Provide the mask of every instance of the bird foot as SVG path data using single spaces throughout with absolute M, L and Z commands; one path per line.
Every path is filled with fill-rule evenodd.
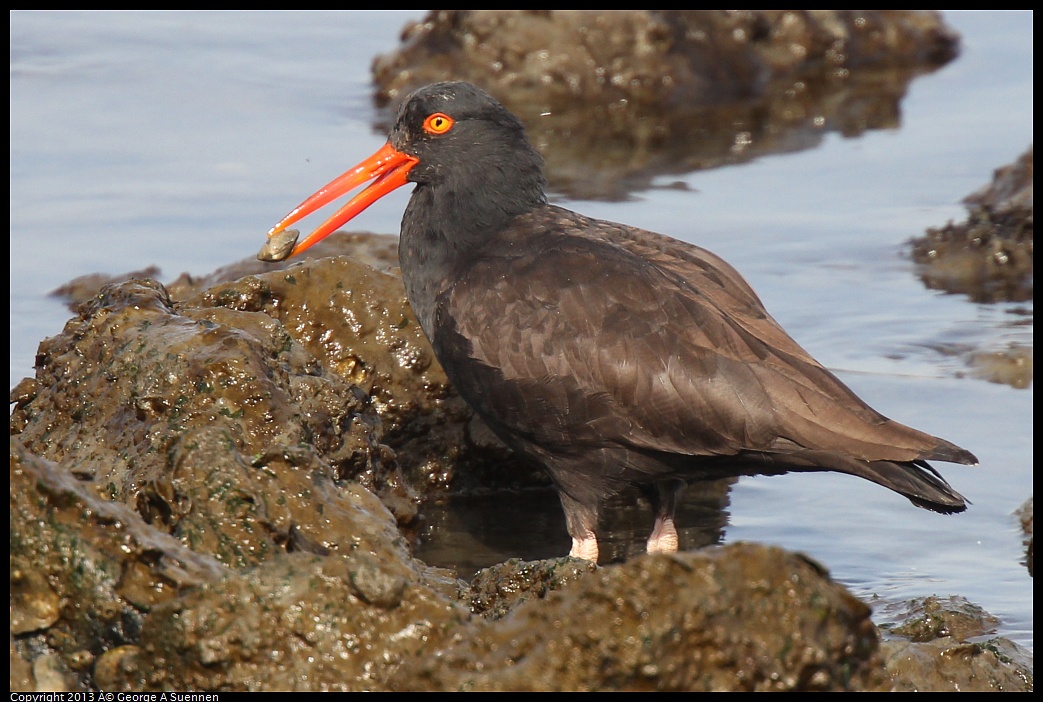
M 664 517 L 656 520 L 652 533 L 647 542 L 647 552 L 652 553 L 672 553 L 678 551 L 679 541 L 678 534 L 673 519 Z
M 580 539 L 573 537 L 572 542 L 572 547 L 569 554 L 570 557 L 587 560 L 596 563 L 599 555 L 599 550 L 596 536 L 589 534 Z

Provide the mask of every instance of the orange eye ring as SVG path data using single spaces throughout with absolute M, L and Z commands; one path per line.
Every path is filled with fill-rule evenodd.
M 451 117 L 443 113 L 433 113 L 426 118 L 423 124 L 424 131 L 433 135 L 440 135 L 449 131 L 453 126 L 455 122 Z

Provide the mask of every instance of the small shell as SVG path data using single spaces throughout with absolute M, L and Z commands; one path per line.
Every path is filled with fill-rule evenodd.
M 270 262 L 276 262 L 284 260 L 289 256 L 299 237 L 301 231 L 294 229 L 289 230 L 284 230 L 271 236 L 262 247 L 257 256 L 259 260 Z

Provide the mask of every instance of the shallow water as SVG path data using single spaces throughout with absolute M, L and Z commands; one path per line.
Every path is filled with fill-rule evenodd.
M 902 498 L 869 483 L 844 476 L 820 475 L 743 479 L 731 490 L 722 540 L 770 542 L 811 554 L 858 595 L 888 601 L 928 595 L 961 594 L 1003 620 L 999 632 L 1032 647 L 1032 589 L 1014 511 L 1032 494 L 1032 392 L 973 379 L 958 349 L 1032 343 L 1031 303 L 986 305 L 924 289 L 904 253 L 903 243 L 929 227 L 965 217 L 959 200 L 988 181 L 993 169 L 1013 161 L 1032 141 L 1032 18 L 1031 12 L 946 12 L 946 18 L 963 36 L 962 56 L 938 72 L 915 79 L 903 101 L 901 127 L 848 138 L 829 133 L 816 148 L 726 168 L 663 178 L 661 185 L 623 203 L 559 201 L 582 212 L 655 230 L 704 245 L 736 265 L 791 334 L 877 409 L 895 418 L 954 441 L 978 454 L 981 467 L 939 466 L 951 483 L 974 503 L 966 514 L 944 517 L 913 508 Z M 184 271 L 201 275 L 256 252 L 268 227 L 313 190 L 376 149 L 385 137 L 373 131 L 368 67 L 373 56 L 394 49 L 402 24 L 421 15 L 413 12 L 66 12 L 11 12 L 11 386 L 31 373 L 37 343 L 60 330 L 70 313 L 47 293 L 76 276 L 97 272 L 119 273 L 158 264 L 168 281 Z M 356 228 L 395 233 L 408 192 L 402 189 L 356 219 Z M 488 520 L 518 535 L 508 544 L 522 557 L 544 556 L 539 524 L 528 531 L 494 510 Z

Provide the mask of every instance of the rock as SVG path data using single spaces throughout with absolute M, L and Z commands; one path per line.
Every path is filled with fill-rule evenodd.
M 10 577 L 10 625 L 12 634 L 23 634 L 48 628 L 56 622 L 60 615 L 60 599 L 37 571 L 24 571 L 12 566 Z
M 396 562 L 378 562 L 362 550 L 356 553 L 326 557 L 305 553 L 281 554 L 262 567 L 238 572 L 221 581 L 194 590 L 150 613 L 144 620 L 137 653 L 122 661 L 118 673 L 105 679 L 112 689 L 131 691 L 173 689 L 276 691 L 378 691 L 386 688 L 402 660 L 436 649 L 444 639 L 470 617 L 466 610 Z M 359 556 L 364 569 L 380 571 L 392 581 L 402 582 L 394 602 L 368 603 L 357 595 Z
M 1034 517 L 1034 501 L 1031 496 L 1017 512 L 1016 515 L 1021 525 L 1023 533 L 1023 542 L 1026 554 L 1024 563 L 1030 577 L 1033 577 Z
M 912 256 L 918 265 L 921 278 L 928 287 L 952 293 L 966 294 L 976 302 L 1030 301 L 1033 294 L 1033 150 L 1029 148 L 1015 163 L 997 170 L 990 186 L 965 198 L 968 208 L 968 219 L 962 223 L 928 229 L 925 235 L 912 241 Z
M 483 569 L 476 574 L 470 585 L 470 605 L 472 611 L 491 619 L 500 619 L 518 605 L 531 599 L 542 599 L 550 592 L 566 587 L 587 574 L 597 571 L 596 563 L 567 557 L 540 561 L 526 562 L 516 559 L 510 559 L 500 564 Z
M 947 637 L 919 644 L 904 642 L 885 643 L 883 650 L 887 658 L 887 669 L 893 680 L 895 691 L 1012 692 L 1029 692 L 1033 691 L 1032 654 L 1006 639 L 995 639 L 980 643 L 961 643 Z
M 940 228 L 929 228 L 924 235 L 910 242 L 913 260 L 917 263 L 918 272 L 926 287 L 964 295 L 977 302 L 987 303 L 1032 301 L 1033 292 L 1033 148 L 1030 147 L 1015 163 L 995 170 L 991 184 L 965 198 L 968 209 L 968 220 L 959 224 L 951 222 Z M 972 375 L 1023 390 L 1030 387 L 1033 377 L 1033 351 L 1031 345 L 1013 342 L 1002 348 L 963 349 L 962 354 Z M 1023 315 L 1031 323 L 1031 307 L 1012 309 L 1012 314 Z
M 495 440 L 483 438 L 442 378 L 411 318 L 398 277 L 334 256 L 233 279 L 237 265 L 198 280 L 179 279 L 176 298 L 154 280 L 129 279 L 95 290 L 60 335 L 42 342 L 37 376 L 12 390 L 11 441 L 12 689 L 124 690 L 659 689 L 924 689 L 938 683 L 908 660 L 949 661 L 962 667 L 944 675 L 1008 689 L 1031 674 L 1030 657 L 995 639 L 973 651 L 932 640 L 892 654 L 893 669 L 885 670 L 868 609 L 804 557 L 765 546 L 735 545 L 669 556 L 632 556 L 634 524 L 648 517 L 639 510 L 605 515 L 621 535 L 618 563 L 601 567 L 562 559 L 508 562 L 482 570 L 470 585 L 413 557 L 418 498 L 490 491 L 519 488 L 530 469 L 515 470 Z M 685 537 L 693 549 L 718 539 L 728 486 L 690 505 L 703 524 Z M 951 635 L 959 621 L 947 619 L 929 631 Z M 364 239 L 332 236 L 348 248 Z
M 413 88 L 448 79 L 471 81 L 489 91 L 522 119 L 535 145 L 545 157 L 551 186 L 576 198 L 624 199 L 635 189 L 648 188 L 654 177 L 739 162 L 767 154 L 810 148 L 832 130 L 849 136 L 898 124 L 900 102 L 912 77 L 948 62 L 958 53 L 959 39 L 935 11 L 780 10 L 468 11 L 436 10 L 404 29 L 400 48 L 373 61 L 377 104 L 395 108 Z
M 876 630 L 869 618 L 870 609 L 830 580 L 822 568 L 807 559 L 769 546 L 739 544 L 690 553 L 644 556 L 622 564 L 599 569 L 541 597 L 523 602 L 501 619 L 476 623 L 436 656 L 408 661 L 393 683 L 400 690 L 535 691 L 578 690 L 875 690 L 888 688 Z
M 951 637 L 958 641 L 964 641 L 990 633 L 994 633 L 997 620 L 979 607 L 961 597 L 955 596 L 946 598 L 931 597 L 914 600 L 900 604 L 900 612 L 896 614 L 901 623 L 884 628 L 890 633 L 916 642 L 930 641 L 941 638 Z
M 987 612 L 962 597 L 952 596 L 947 598 L 929 597 L 889 606 L 885 614 L 893 623 L 883 625 L 882 629 L 889 638 L 881 644 L 888 671 L 895 691 L 1032 691 L 1032 654 L 1010 640 L 999 637 L 986 639 L 986 635 L 994 633 L 998 620 Z

